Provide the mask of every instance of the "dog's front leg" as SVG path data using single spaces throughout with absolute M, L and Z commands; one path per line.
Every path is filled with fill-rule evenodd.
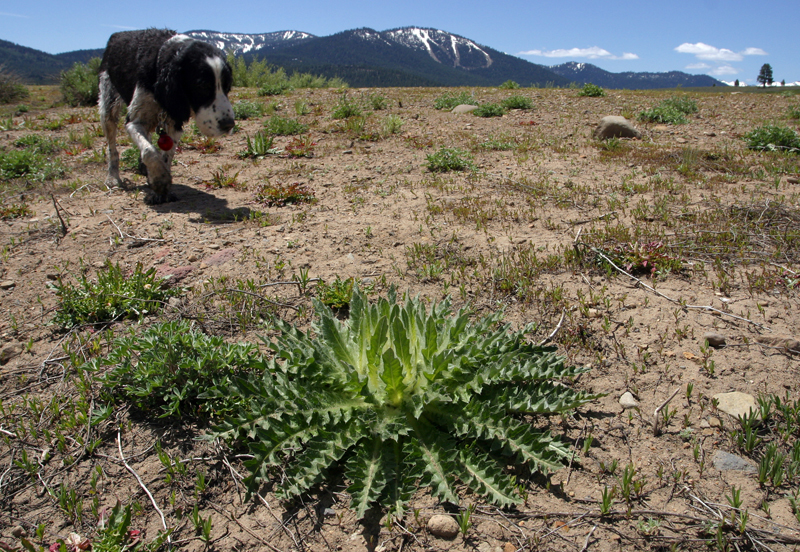
M 174 147 L 168 152 L 161 151 L 150 142 L 148 130 L 144 124 L 136 121 L 126 123 L 126 128 L 135 146 L 140 150 L 141 160 L 147 168 L 148 183 L 155 195 L 148 200 L 153 204 L 157 204 L 175 200 L 169 191 L 172 181 L 170 168 Z

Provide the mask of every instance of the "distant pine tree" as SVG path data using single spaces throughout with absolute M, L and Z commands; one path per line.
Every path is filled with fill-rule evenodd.
M 740 85 L 740 83 L 738 79 L 736 79 L 734 85 L 735 87 L 739 87 Z
M 773 81 L 773 71 L 770 64 L 764 64 L 761 68 L 760 72 L 757 78 L 757 82 L 761 83 L 764 88 L 768 85 L 772 85 Z

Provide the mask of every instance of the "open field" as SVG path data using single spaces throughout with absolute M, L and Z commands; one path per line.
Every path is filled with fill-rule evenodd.
M 131 513 L 130 528 L 153 549 L 165 526 L 173 547 L 190 550 L 481 550 L 795 550 L 800 539 L 800 154 L 748 150 L 742 136 L 763 124 L 799 129 L 800 96 L 787 93 L 608 91 L 607 97 L 579 97 L 575 89 L 466 90 L 481 103 L 499 103 L 514 95 L 530 99 L 533 107 L 486 118 L 437 110 L 433 104 L 450 89 L 300 90 L 264 99 L 248 89 L 233 89 L 232 102 L 251 102 L 254 113 L 230 136 L 211 141 L 187 130 L 173 168 L 176 203 L 145 205 L 146 179 L 136 173 L 136 154 L 122 136 L 124 189 L 106 190 L 104 141 L 95 109 L 58 107 L 56 88 L 34 87 L 25 108 L 0 105 L 0 253 L 0 541 L 12 549 L 48 547 L 74 533 L 103 550 L 110 531 L 100 527 L 117 501 Z M 515 330 L 533 322 L 530 343 L 551 342 L 570 364 L 592 368 L 564 384 L 602 397 L 561 415 L 527 417 L 524 421 L 550 429 L 576 452 L 563 468 L 547 475 L 509 466 L 518 478 L 521 505 L 502 510 L 461 487 L 460 506 L 441 503 L 421 488 L 400 520 L 375 509 L 360 522 L 349 506 L 348 482 L 335 475 L 292 503 L 276 499 L 280 469 L 258 498 L 245 501 L 247 447 L 203 438 L 222 414 L 189 408 L 165 418 L 160 406 L 110 392 L 103 379 L 111 368 L 95 361 L 107 357 L 129 331 L 139 336 L 159 322 L 183 320 L 205 334 L 260 347 L 278 334 L 276 318 L 308 330 L 314 316 L 313 297 L 335 304 L 350 277 L 375 301 L 393 287 L 433 303 L 449 295 L 455 308 L 468 307 L 476 318 L 500 311 Z M 64 295 L 118 269 L 123 281 L 151 270 L 170 279 L 170 291 L 137 308 L 143 315 L 98 325 L 77 315 L 93 314 L 132 292 L 118 290 L 72 317 L 64 313 Z M 685 125 L 636 122 L 638 114 L 673 96 L 690 98 L 698 106 Z M 605 115 L 624 115 L 644 133 L 641 140 L 594 141 L 591 132 Z M 739 420 L 724 411 L 719 394 L 741 392 L 757 399 L 758 418 Z M 458 512 L 464 525 L 455 539 L 438 538 L 426 528 L 431 515 Z M 267 129 L 273 140 L 257 152 L 256 134 Z M 618 400 L 628 391 L 639 406 L 625 409 Z M 725 343 L 706 344 L 707 333 L 719 334 Z M 345 105 L 360 113 L 338 119 Z

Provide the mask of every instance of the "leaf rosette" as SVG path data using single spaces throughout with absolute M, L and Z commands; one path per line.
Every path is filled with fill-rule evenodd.
M 327 306 L 315 301 L 317 319 L 308 334 L 280 321 L 281 336 L 269 345 L 276 354 L 265 374 L 237 379 L 230 390 L 246 399 L 243 406 L 215 430 L 220 437 L 245 440 L 254 458 L 245 463 L 251 474 L 244 480 L 251 494 L 270 479 L 271 467 L 283 465 L 285 477 L 277 495 L 287 498 L 299 495 L 324 481 L 334 466 L 343 466 L 354 509 L 360 519 L 371 506 L 379 504 L 400 515 L 418 486 L 428 487 L 438 499 L 457 504 L 459 482 L 501 507 L 521 502 L 514 478 L 503 469 L 514 461 L 544 472 L 559 468 L 569 449 L 546 431 L 535 430 L 523 415 L 566 412 L 598 397 L 561 383 L 589 369 L 566 366 L 553 348 L 531 345 L 523 338 L 533 325 L 514 332 L 500 321 L 502 313 L 496 313 L 472 322 L 466 308 L 452 314 L 449 299 L 431 306 L 429 312 L 419 298 L 408 298 L 398 305 L 394 292 L 372 305 L 357 287 L 351 299 L 349 320 L 339 321 Z

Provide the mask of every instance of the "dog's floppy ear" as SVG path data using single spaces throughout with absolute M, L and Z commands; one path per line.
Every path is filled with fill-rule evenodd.
M 169 117 L 175 122 L 177 128 L 181 128 L 191 117 L 189 101 L 184 88 L 183 67 L 182 59 L 187 50 L 185 41 L 166 42 L 159 53 L 158 58 L 157 78 L 154 88 L 154 94 L 157 101 L 164 109 Z

